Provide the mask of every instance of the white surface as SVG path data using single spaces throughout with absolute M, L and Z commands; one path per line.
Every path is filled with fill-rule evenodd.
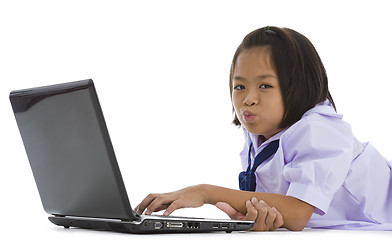
M 392 235 L 390 232 L 351 231 L 337 230 L 326 230 L 306 229 L 301 232 L 292 232 L 285 230 L 280 230 L 272 232 L 234 232 L 230 233 L 220 232 L 196 234 L 163 234 L 149 235 L 131 234 L 111 232 L 98 231 L 79 229 L 66 229 L 59 227 L 47 226 L 29 230 L 25 228 L 23 231 L 30 234 L 23 234 L 23 236 L 36 236 L 43 237 L 43 239 L 94 239 L 145 239 L 187 239 L 191 240 L 196 239 L 291 239 L 295 240 L 298 239 L 302 240 L 311 239 L 324 240 L 353 238 L 358 239 L 390 239 Z
M 242 133 L 231 124 L 231 108 L 228 85 L 229 69 L 235 49 L 248 32 L 268 24 L 293 28 L 309 38 L 320 54 L 328 73 L 331 91 L 340 112 L 351 125 L 360 140 L 373 142 L 384 155 L 392 159 L 391 139 L 392 121 L 390 92 L 392 86 L 391 67 L 392 43 L 390 4 L 386 1 L 259 1 L 102 1 L 94 0 L 42 1 L 0 0 L 0 87 L 1 136 L 0 201 L 2 235 L 24 237 L 92 239 L 105 238 L 202 238 L 212 236 L 216 238 L 320 238 L 371 237 L 382 238 L 391 237 L 391 233 L 381 232 L 332 231 L 308 230 L 304 232 L 249 233 L 153 236 L 121 234 L 73 229 L 67 230 L 51 225 L 43 211 L 7 96 L 11 90 L 90 78 L 94 79 L 130 200 L 134 207 L 150 192 L 164 192 L 199 183 L 207 183 L 236 188 L 240 163 L 238 155 L 243 143 Z M 180 210 L 175 215 L 195 215 L 203 217 L 226 217 L 211 205 L 198 209 Z

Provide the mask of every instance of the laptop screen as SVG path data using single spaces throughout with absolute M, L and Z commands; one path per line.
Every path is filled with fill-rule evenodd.
M 10 92 L 10 98 L 18 125 L 44 208 L 47 213 L 62 216 L 74 216 L 108 218 L 135 220 L 131 209 L 103 116 L 92 80 L 81 81 L 38 88 Z

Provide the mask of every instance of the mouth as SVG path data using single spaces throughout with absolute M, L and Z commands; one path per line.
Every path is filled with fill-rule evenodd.
M 243 119 L 247 122 L 252 122 L 256 117 L 257 116 L 253 113 L 247 110 L 242 113 L 243 117 Z

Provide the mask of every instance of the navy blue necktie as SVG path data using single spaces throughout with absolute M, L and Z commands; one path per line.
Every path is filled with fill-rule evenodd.
M 240 190 L 251 191 L 255 191 L 256 187 L 256 177 L 254 173 L 259 165 L 271 156 L 276 153 L 276 152 L 279 147 L 279 139 L 271 142 L 255 157 L 255 159 L 252 169 L 251 166 L 251 155 L 252 143 L 249 148 L 248 159 L 248 166 L 247 170 L 240 173 L 239 176 L 239 186 Z

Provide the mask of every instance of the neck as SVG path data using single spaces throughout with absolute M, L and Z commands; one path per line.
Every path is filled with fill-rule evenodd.
M 258 147 L 264 142 L 267 140 L 263 135 L 259 135 L 258 144 L 257 143 Z

